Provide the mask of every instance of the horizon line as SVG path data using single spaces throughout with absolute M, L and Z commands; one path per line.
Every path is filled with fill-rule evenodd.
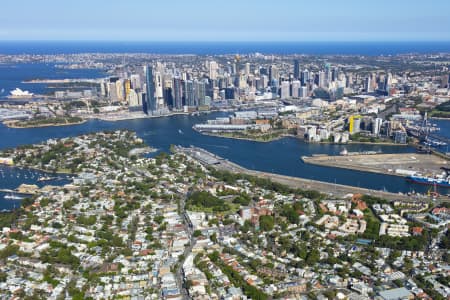
M 256 43 L 450 43 L 450 40 L 256 40 L 252 41 L 234 40 L 160 40 L 120 40 L 98 39 L 4 39 L 0 39 L 0 43 L 7 42 L 95 42 L 102 43 L 100 42 L 129 43 L 249 43 L 247 44 Z

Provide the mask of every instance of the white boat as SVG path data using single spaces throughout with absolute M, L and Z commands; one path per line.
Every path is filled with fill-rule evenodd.
M 4 195 L 4 199 L 11 200 L 23 200 L 24 198 L 24 197 L 17 195 L 13 194 L 9 194 L 5 196 Z

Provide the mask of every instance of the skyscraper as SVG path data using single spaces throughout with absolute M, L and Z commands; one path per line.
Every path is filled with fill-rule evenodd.
M 322 71 L 319 71 L 318 74 L 318 79 L 317 83 L 320 89 L 321 88 L 325 88 L 326 86 L 326 72 Z
M 292 92 L 291 90 L 291 96 L 295 98 L 298 98 L 299 96 L 299 90 L 301 85 L 299 80 L 294 80 L 292 83 L 291 88 Z
M 300 79 L 300 64 L 299 60 L 294 60 L 294 79 Z
M 182 79 L 177 77 L 173 79 L 173 92 L 174 104 L 173 104 L 175 109 L 182 109 L 183 105 L 182 98 L 183 93 L 182 86 Z
M 290 98 L 290 82 L 288 81 L 283 81 L 281 84 L 281 89 L 280 93 L 281 99 L 286 99 Z
M 147 103 L 147 107 L 148 111 L 156 111 L 157 105 L 156 106 L 155 89 L 153 75 L 153 70 L 152 66 L 147 66 L 146 69 L 146 75 Z
M 306 68 L 301 74 L 301 82 L 302 86 L 305 86 L 308 82 L 310 78 L 309 72 Z

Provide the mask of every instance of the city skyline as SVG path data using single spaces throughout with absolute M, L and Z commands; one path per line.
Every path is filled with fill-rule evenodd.
M 59 4 L 48 0 L 36 2 L 22 0 L 2 4 L 5 12 L 20 12 L 22 18 L 18 18 L 16 13 L 4 14 L 0 23 L 0 40 L 72 40 L 131 41 L 450 41 L 450 21 L 443 12 L 450 8 L 450 3 L 442 0 L 434 1 L 432 6 L 421 1 L 385 1 L 371 2 L 346 1 L 345 5 L 331 1 L 321 1 L 314 3 L 303 1 L 285 1 L 277 5 L 270 1 L 251 1 L 241 2 L 230 0 L 220 6 L 201 0 L 194 3 L 176 0 L 169 3 L 156 3 L 138 0 L 131 3 L 121 3 L 101 0 L 94 3 L 83 0 L 72 3 Z

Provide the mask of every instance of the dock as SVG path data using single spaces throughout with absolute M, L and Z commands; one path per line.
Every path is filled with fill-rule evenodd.
M 186 148 L 178 146 L 176 146 L 174 151 L 183 153 L 191 157 L 206 166 L 212 167 L 218 170 L 251 175 L 256 177 L 269 179 L 275 182 L 286 185 L 293 188 L 299 188 L 305 190 L 315 190 L 332 195 L 340 197 L 343 197 L 349 194 L 366 194 L 390 200 L 421 201 L 427 200 L 427 198 L 417 198 L 417 196 L 410 196 L 403 194 L 392 193 L 384 191 L 367 189 L 358 187 L 332 183 L 308 179 L 277 174 L 247 169 L 228 160 L 220 157 L 201 148 L 195 147 Z

